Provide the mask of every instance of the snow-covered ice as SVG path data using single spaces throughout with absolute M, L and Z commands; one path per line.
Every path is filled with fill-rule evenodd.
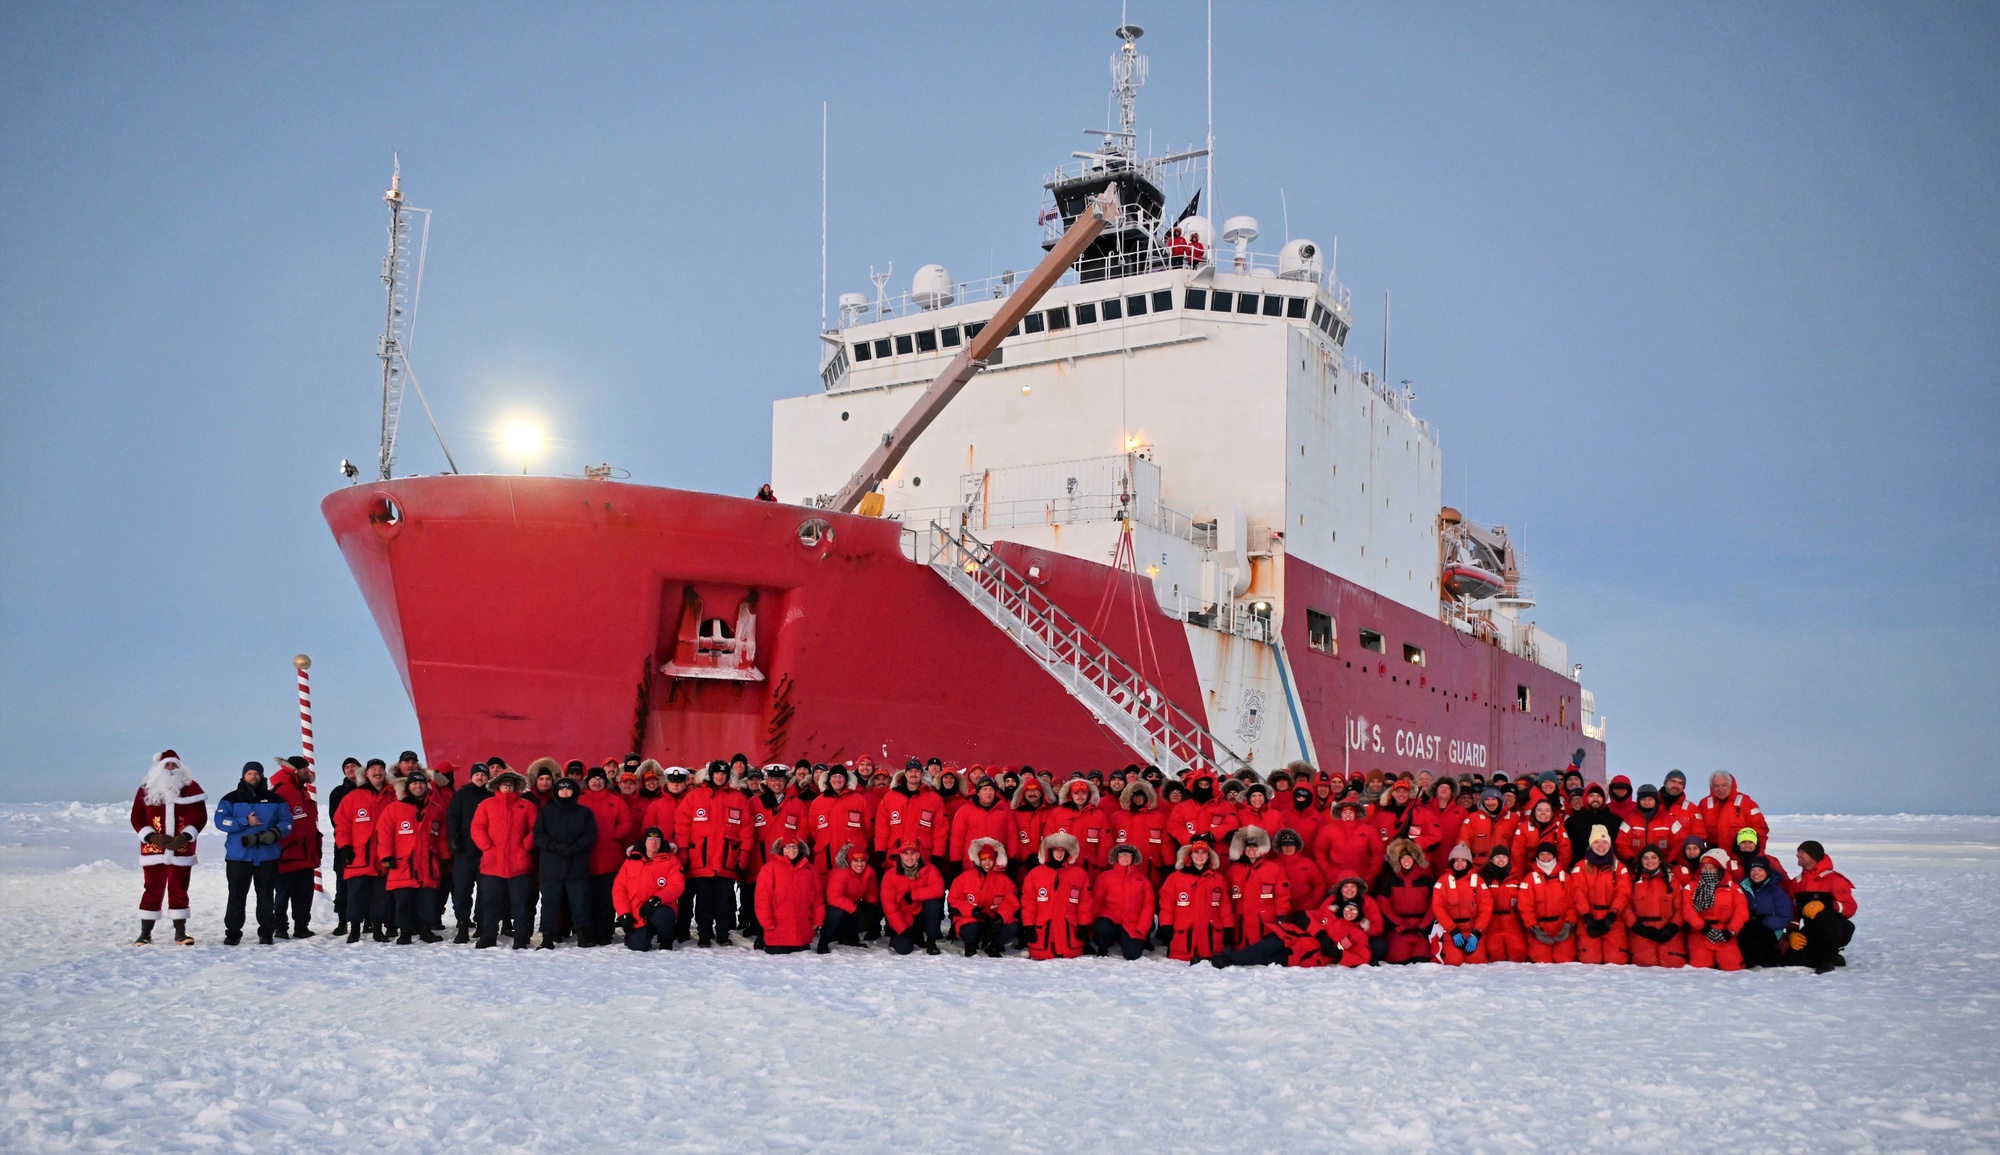
M 1879 1151 L 2000 1150 L 2000 818 L 1795 816 L 1774 819 L 1776 846 L 1816 836 L 1858 887 L 1861 926 L 1845 970 L 1823 977 L 1796 970 L 1729 975 L 1578 966 L 1214 971 L 1155 960 L 1048 963 L 847 951 L 775 958 L 738 950 L 517 952 L 313 941 L 222 948 L 220 841 L 208 838 L 193 889 L 195 948 L 131 947 L 139 878 L 123 806 L 0 806 L 0 1150 L 558 1150 L 579 1146 L 704 1151 L 823 1148 L 874 1150 Z

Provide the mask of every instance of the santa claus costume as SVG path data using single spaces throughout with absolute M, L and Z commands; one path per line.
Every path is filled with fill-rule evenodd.
M 161 751 L 134 797 L 130 824 L 139 836 L 144 888 L 139 910 L 141 922 L 135 945 L 150 944 L 153 924 L 160 917 L 163 897 L 174 929 L 174 941 L 180 945 L 194 945 L 185 928 L 189 913 L 188 885 L 192 867 L 197 863 L 196 835 L 205 827 L 208 815 L 203 789 L 192 777 L 174 750 Z

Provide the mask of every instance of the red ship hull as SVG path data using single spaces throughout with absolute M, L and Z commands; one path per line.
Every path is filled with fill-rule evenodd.
M 593 762 L 634 749 L 667 763 L 693 763 L 742 751 L 760 762 L 940 756 L 958 763 L 1032 764 L 1059 772 L 1131 762 L 1134 754 L 936 573 L 904 556 L 899 523 L 767 502 L 604 481 L 483 476 L 410 479 L 356 486 L 328 495 L 321 508 L 375 618 L 417 712 L 426 757 L 465 764 L 496 754 L 517 765 L 544 754 Z M 1575 682 L 1292 558 L 1283 571 L 1287 602 L 1333 613 L 1342 633 L 1334 654 L 1309 647 L 1303 613 L 1288 614 L 1284 634 L 1307 730 L 1326 767 L 1534 772 L 1567 765 L 1581 748 L 1591 777 L 1602 776 L 1603 744 L 1582 734 Z M 1199 719 L 1204 695 L 1183 623 L 1159 610 L 1139 578 L 1086 560 L 1003 544 L 996 548 L 1023 572 L 1035 568 L 1045 592 L 1127 658 L 1144 652 L 1148 677 Z M 1363 651 L 1350 634 L 1364 627 L 1391 639 L 1392 655 Z M 697 634 L 741 628 L 717 656 Z M 1400 661 L 1403 642 L 1425 649 L 1422 667 Z M 832 532 L 800 534 L 816 518 Z

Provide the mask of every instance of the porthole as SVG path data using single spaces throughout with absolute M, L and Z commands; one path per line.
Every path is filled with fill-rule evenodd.
M 921 477 L 912 477 L 911 481 L 912 487 L 921 487 Z
M 823 519 L 813 518 L 801 523 L 797 532 L 800 543 L 808 549 L 832 542 L 834 534 L 831 525 Z
M 850 413 L 847 411 L 842 411 L 839 418 L 844 422 L 850 420 Z
M 380 498 L 370 516 L 371 521 L 391 526 L 399 524 L 402 519 L 402 514 L 398 503 L 391 497 L 385 495 Z

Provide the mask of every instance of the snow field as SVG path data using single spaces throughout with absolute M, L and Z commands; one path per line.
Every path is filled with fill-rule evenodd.
M 220 841 L 206 837 L 193 891 L 195 948 L 131 947 L 140 877 L 122 805 L 0 806 L 0 1150 L 90 1150 L 380 1151 L 611 1149 L 1081 1150 L 1634 1151 L 1971 1151 L 2000 1149 L 2000 920 L 1989 901 L 2000 881 L 2000 818 L 1818 816 L 1774 818 L 1775 846 L 1817 836 L 1856 885 L 1862 909 L 1848 968 L 1825 977 L 1795 970 L 1734 974 L 1514 965 L 1297 971 L 1190 968 L 1162 961 L 897 958 L 884 948 L 775 958 L 736 950 L 531 952 L 313 941 L 222 948 Z

